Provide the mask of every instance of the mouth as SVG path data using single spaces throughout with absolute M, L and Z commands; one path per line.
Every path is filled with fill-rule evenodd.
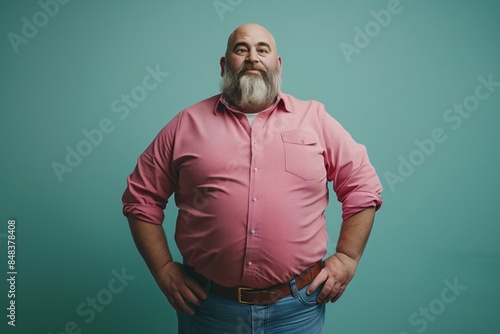
M 256 73 L 261 74 L 261 70 L 255 69 L 247 69 L 243 72 L 248 73 Z
M 251 77 L 255 77 L 262 78 L 266 77 L 266 73 L 264 70 L 252 67 L 248 68 L 241 69 L 238 75 L 239 78 L 246 76 Z

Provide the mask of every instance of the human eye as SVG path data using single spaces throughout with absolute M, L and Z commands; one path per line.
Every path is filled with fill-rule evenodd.
M 249 51 L 247 49 L 243 47 L 238 47 L 240 48 L 236 48 L 235 51 L 236 54 L 244 54 Z

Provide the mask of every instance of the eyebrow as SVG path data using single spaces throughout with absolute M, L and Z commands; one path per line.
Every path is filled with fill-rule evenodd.
M 239 42 L 235 44 L 233 48 L 233 52 L 237 47 L 241 46 L 244 46 L 248 48 L 249 48 L 249 44 L 245 42 Z M 272 49 L 269 43 L 265 42 L 261 42 L 257 43 L 257 46 L 264 46 L 272 50 Z

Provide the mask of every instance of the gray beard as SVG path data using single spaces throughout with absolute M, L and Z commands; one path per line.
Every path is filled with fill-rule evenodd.
M 232 71 L 226 63 L 225 68 L 225 74 L 222 79 L 220 87 L 222 94 L 233 104 L 244 110 L 261 111 L 275 102 L 279 92 L 281 82 L 279 66 L 269 72 L 261 71 L 261 75 L 250 73 L 244 73 L 248 67 L 244 66 L 237 72 Z

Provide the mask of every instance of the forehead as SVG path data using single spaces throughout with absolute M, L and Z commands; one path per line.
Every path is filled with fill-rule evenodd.
M 276 48 L 275 44 L 274 39 L 270 33 L 262 27 L 256 26 L 244 26 L 240 27 L 232 33 L 228 41 L 228 49 L 232 49 L 235 45 L 243 42 L 252 45 L 264 44 L 268 44 L 272 49 Z

